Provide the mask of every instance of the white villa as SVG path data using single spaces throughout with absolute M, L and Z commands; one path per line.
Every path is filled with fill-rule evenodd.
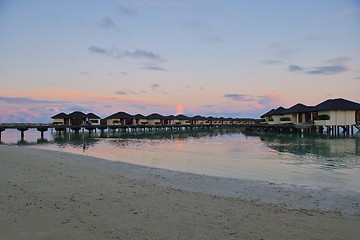
M 347 128 L 354 126 L 360 130 L 360 104 L 355 102 L 340 98 L 336 99 L 329 99 L 315 106 L 306 106 L 303 104 L 299 103 L 287 109 L 280 107 L 276 109 L 273 109 L 261 116 L 262 122 L 271 125 L 287 124 L 304 125 L 323 127 L 340 127 Z

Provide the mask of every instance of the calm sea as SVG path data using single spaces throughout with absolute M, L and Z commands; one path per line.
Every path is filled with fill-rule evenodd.
M 82 132 L 78 135 L 68 133 L 60 136 L 55 132 L 45 132 L 44 139 L 40 139 L 40 133 L 35 130 L 30 130 L 25 133 L 24 141 L 20 141 L 20 132 L 16 130 L 7 130 L 1 134 L 2 144 L 13 144 L 85 155 L 97 157 L 113 161 L 120 161 L 145 166 L 206 175 L 240 179 L 244 179 L 291 184 L 302 186 L 349 189 L 360 192 L 360 139 L 359 132 L 354 138 L 331 138 L 327 136 L 275 134 L 257 134 L 240 131 L 222 131 L 218 130 L 209 132 L 184 132 L 118 133 L 110 133 L 101 134 L 97 132 L 89 136 L 88 132 Z

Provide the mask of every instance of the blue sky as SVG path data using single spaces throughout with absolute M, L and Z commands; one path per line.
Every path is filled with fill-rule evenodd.
M 127 1 L 89 1 L 1 0 L 0 5 L 0 122 L 45 122 L 50 121 L 49 117 L 59 112 L 70 112 L 76 110 L 94 112 L 103 117 L 119 111 L 147 114 L 155 112 L 166 115 L 181 112 L 188 115 L 247 117 L 258 117 L 272 108 L 280 106 L 289 107 L 299 102 L 309 105 L 314 105 L 326 99 L 341 97 L 360 103 L 360 1 L 333 0 L 301 1 L 274 0 L 234 1 L 139 0 Z

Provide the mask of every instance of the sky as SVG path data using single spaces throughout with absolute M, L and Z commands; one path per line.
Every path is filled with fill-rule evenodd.
M 182 113 L 189 116 L 242 117 L 258 118 L 267 111 L 280 106 L 289 107 L 301 103 L 312 106 L 331 98 L 343 98 L 360 103 L 360 0 L 305 0 L 299 1 L 277 0 L 222 0 L 99 0 L 0 0 L 0 122 L 51 122 L 51 116 L 61 112 L 70 113 L 74 111 L 92 112 L 103 118 L 120 111 L 146 115 L 156 112 L 165 115 Z

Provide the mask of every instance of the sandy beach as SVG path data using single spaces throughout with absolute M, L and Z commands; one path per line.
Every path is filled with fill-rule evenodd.
M 234 197 L 197 190 L 197 179 L 193 176 L 187 176 L 187 186 L 194 185 L 194 188 L 177 187 L 173 184 L 169 184 L 168 172 L 163 176 L 151 168 L 144 168 L 140 177 L 132 178 L 132 171 L 140 167 L 118 162 L 114 162 L 78 155 L 30 148 L 1 145 L 0 150 L 0 239 L 259 239 L 358 239 L 360 232 L 360 215 L 330 208 L 325 210 L 297 208 L 290 204 L 286 205 L 253 200 L 241 196 Z M 356 197 L 351 203 L 354 208 L 359 209 Z M 286 191 L 277 187 L 280 196 Z M 182 174 L 174 173 L 176 177 Z M 222 184 L 227 185 L 223 179 Z

